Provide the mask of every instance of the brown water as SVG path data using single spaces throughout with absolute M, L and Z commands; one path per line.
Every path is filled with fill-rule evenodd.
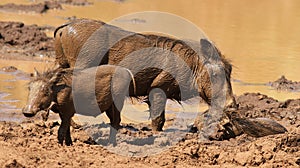
M 64 10 L 52 10 L 45 14 L 30 14 L 0 13 L 0 20 L 8 20 L 21 21 L 27 24 L 49 25 L 56 26 L 66 22 L 65 17 L 75 16 L 102 20 L 106 22 L 109 22 L 119 17 L 135 12 L 140 12 L 149 10 L 167 12 L 180 16 L 190 21 L 203 30 L 206 34 L 234 64 L 233 78 L 243 82 L 233 82 L 234 93 L 239 95 L 245 92 L 260 92 L 268 95 L 280 100 L 284 100 L 290 98 L 300 98 L 299 93 L 278 92 L 262 84 L 278 79 L 281 75 L 285 75 L 288 79 L 300 81 L 300 30 L 300 0 L 228 0 L 224 1 L 216 0 L 163 0 L 153 0 L 149 1 L 143 0 L 128 0 L 123 3 L 107 0 L 91 0 L 95 5 L 83 7 L 77 7 L 66 5 L 63 6 Z M 17 106 L 20 107 L 25 101 L 26 92 L 16 83 L 18 86 L 11 89 L 4 89 L 5 82 L 1 82 L 1 92 L 9 93 L 11 99 L 20 100 Z M 139 26 L 146 24 L 155 28 L 158 25 L 151 25 L 151 19 L 146 17 L 145 23 L 125 22 L 119 22 L 112 22 L 124 28 L 134 30 Z M 27 72 L 32 71 L 32 63 L 24 62 L 15 62 L 13 61 L 8 64 L 15 65 L 21 65 L 20 69 Z M 171 25 L 172 29 L 179 31 L 178 36 L 190 33 L 185 31 L 180 25 Z M 2 81 L 12 77 L 0 74 Z M 17 0 L 16 3 L 30 3 L 26 0 Z M 10 0 L 1 0 L 0 4 L 11 2 Z M 0 67 L 7 63 L 1 60 Z M 187 38 L 194 35 L 191 32 Z M 166 22 L 162 21 L 158 24 L 163 24 Z

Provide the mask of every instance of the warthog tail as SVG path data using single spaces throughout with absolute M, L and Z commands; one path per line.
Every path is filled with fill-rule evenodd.
M 134 76 L 130 70 L 126 68 L 126 69 L 129 73 L 131 77 L 133 85 L 133 93 L 136 97 L 136 85 L 135 81 Z
M 71 24 L 73 22 L 70 22 L 66 23 L 56 28 L 54 32 L 54 38 L 55 38 L 58 31 L 59 30 Z

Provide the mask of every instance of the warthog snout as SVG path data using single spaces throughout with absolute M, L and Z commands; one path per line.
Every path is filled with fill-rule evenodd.
M 36 108 L 31 108 L 30 106 L 26 106 L 26 107 L 22 109 L 22 112 L 25 117 L 32 117 L 36 115 L 36 114 L 39 110 Z

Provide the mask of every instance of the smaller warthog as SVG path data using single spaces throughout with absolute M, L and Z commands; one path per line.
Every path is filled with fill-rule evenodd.
M 60 114 L 61 121 L 62 121 L 58 131 L 58 140 L 60 144 L 63 144 L 64 140 L 66 145 L 71 145 L 72 141 L 70 133 L 70 123 L 75 111 L 84 114 L 95 116 L 98 115 L 97 111 L 105 112 L 109 119 L 113 128 L 118 129 L 121 121 L 120 115 L 128 89 L 135 89 L 135 82 L 132 74 L 128 69 L 117 66 L 109 65 L 104 65 L 102 66 L 94 67 L 79 71 L 75 71 L 68 69 L 58 69 L 41 74 L 37 73 L 36 77 L 30 81 L 29 88 L 28 102 L 26 106 L 23 110 L 23 114 L 27 117 L 31 117 L 41 110 L 47 111 L 51 110 Z M 88 101 L 90 104 L 83 103 Z M 95 104 L 97 109 L 94 108 Z M 95 85 L 91 85 L 92 82 Z

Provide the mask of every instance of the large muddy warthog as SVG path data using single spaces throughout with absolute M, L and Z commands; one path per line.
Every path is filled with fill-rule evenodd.
M 61 26 L 56 29 L 54 34 L 55 38 L 56 61 L 63 69 L 68 67 L 82 69 L 103 64 L 107 64 L 118 65 L 129 69 L 134 73 L 137 88 L 136 95 L 130 92 L 130 96 L 148 96 L 145 102 L 148 103 L 153 129 L 161 131 L 165 121 L 165 112 L 166 98 L 180 101 L 188 99 L 199 95 L 203 100 L 210 105 L 214 104 L 221 107 L 213 108 L 211 115 L 221 113 L 224 96 L 226 99 L 226 105 L 232 104 L 233 108 L 236 106 L 232 91 L 230 79 L 232 66 L 212 43 L 206 39 L 202 39 L 196 44 L 188 45 L 188 42 L 167 37 L 135 33 L 124 30 L 104 23 L 105 22 L 85 19 L 79 19 Z M 220 119 L 219 114 L 215 120 L 217 121 Z M 216 121 L 209 121 L 211 123 Z
M 111 126 L 118 130 L 121 119 L 120 116 L 126 94 L 129 88 L 134 89 L 134 81 L 130 84 L 131 80 L 134 80 L 132 73 L 128 69 L 121 67 L 110 65 L 101 66 L 89 68 L 75 73 L 70 69 L 62 69 L 60 68 L 53 71 L 49 71 L 42 74 L 37 74 L 35 78 L 30 81 L 29 88 L 28 103 L 23 110 L 23 114 L 27 117 L 32 117 L 38 112 L 43 110 L 47 111 L 51 109 L 53 111 L 59 113 L 62 122 L 58 131 L 58 140 L 62 145 L 64 140 L 67 146 L 72 144 L 70 133 L 70 125 L 71 119 L 75 112 L 75 103 L 80 103 L 80 100 L 74 103 L 74 89 L 72 89 L 72 83 L 77 82 L 76 94 L 83 99 L 87 99 L 91 100 L 90 91 L 96 97 L 97 105 L 101 112 L 106 112 L 106 114 L 110 120 Z M 86 110 L 85 114 L 91 114 L 95 115 L 93 109 L 89 109 L 88 105 L 84 108 L 79 110 Z M 95 82 L 95 87 L 91 88 L 87 83 Z M 93 72 L 97 73 L 93 77 Z M 132 88 L 128 86 L 133 86 Z
M 208 138 L 216 139 L 220 139 L 218 126 L 224 127 L 220 123 L 222 116 L 227 116 L 224 121 L 229 120 L 233 127 L 231 132 L 237 135 L 243 132 L 256 137 L 286 132 L 286 129 L 274 121 L 269 119 L 253 119 L 241 118 L 238 112 L 236 103 L 233 94 L 230 80 L 231 76 L 232 67 L 230 63 L 212 43 L 206 39 L 202 39 L 198 42 L 184 41 L 167 37 L 155 35 L 130 32 L 114 26 L 106 24 L 100 21 L 85 19 L 79 19 L 63 25 L 57 28 L 54 33 L 55 39 L 56 61 L 63 69 L 69 67 L 79 69 L 83 69 L 104 64 L 108 64 L 117 65 L 128 68 L 134 75 L 136 86 L 136 94 L 131 90 L 128 96 L 147 96 L 145 102 L 148 103 L 153 130 L 162 130 L 165 120 L 165 107 L 167 98 L 175 100 L 179 102 L 199 95 L 210 107 L 209 111 L 200 116 L 200 123 L 196 126 L 203 130 Z M 224 106 L 234 108 L 228 108 L 224 111 Z

